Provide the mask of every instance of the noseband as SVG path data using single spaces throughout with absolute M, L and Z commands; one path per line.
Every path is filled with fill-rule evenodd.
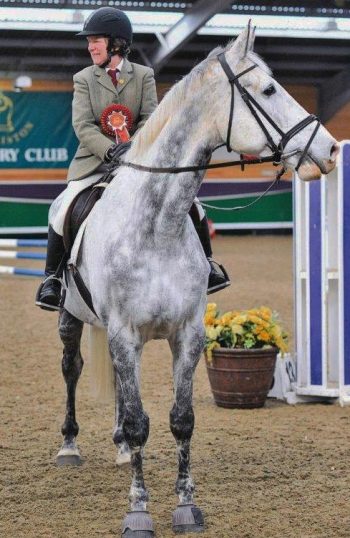
M 303 151 L 295 169 L 297 171 L 302 163 L 320 126 L 320 119 L 316 116 L 311 114 L 301 121 L 288 131 L 285 134 L 247 90 L 240 83 L 238 79 L 245 74 L 254 69 L 258 65 L 254 64 L 237 75 L 234 74 L 227 61 L 223 51 L 217 57 L 229 81 L 231 88 L 231 97 L 229 119 L 226 143 L 227 151 L 232 152 L 230 142 L 232 127 L 234 104 L 234 89 L 236 87 L 247 106 L 267 138 L 269 147 L 273 153 L 273 160 L 276 164 L 280 163 L 283 156 L 284 149 L 290 140 L 311 123 L 316 122 L 315 128 Z M 281 137 L 280 142 L 276 144 L 267 129 L 257 111 L 262 115 Z

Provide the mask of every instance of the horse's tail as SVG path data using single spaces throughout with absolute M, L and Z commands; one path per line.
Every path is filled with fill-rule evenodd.
M 115 398 L 115 378 L 114 369 L 109 350 L 106 331 L 102 329 L 93 326 L 89 326 L 89 341 L 88 345 L 89 353 L 90 377 L 91 387 L 93 395 L 100 401 L 105 402 Z

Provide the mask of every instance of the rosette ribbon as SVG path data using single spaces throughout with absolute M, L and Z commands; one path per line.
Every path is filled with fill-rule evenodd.
M 100 121 L 102 130 L 104 133 L 115 138 L 116 144 L 127 142 L 130 138 L 129 131 L 133 122 L 133 117 L 131 112 L 128 107 L 120 104 L 112 104 L 104 109 L 101 115 Z

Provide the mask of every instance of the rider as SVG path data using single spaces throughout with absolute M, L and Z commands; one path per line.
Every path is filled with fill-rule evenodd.
M 61 298 L 61 281 L 54 275 L 64 255 L 63 234 L 64 216 L 70 204 L 78 193 L 101 178 L 107 169 L 107 164 L 129 148 L 128 143 L 115 143 L 114 139 L 101 131 L 100 117 L 103 112 L 110 104 L 117 103 L 128 107 L 134 119 L 134 126 L 130 131 L 131 136 L 140 129 L 157 106 L 157 97 L 153 69 L 129 62 L 127 58 L 132 40 L 132 28 L 129 18 L 119 9 L 112 7 L 105 7 L 95 10 L 86 20 L 82 31 L 76 35 L 87 37 L 88 48 L 93 64 L 73 76 L 74 88 L 72 111 L 73 127 L 79 141 L 78 149 L 68 169 L 68 185 L 64 192 L 60 209 L 48 231 L 48 242 L 45 272 L 46 278 L 39 288 L 36 299 L 36 304 L 45 310 L 58 310 Z M 212 254 L 207 218 L 197 200 L 190 213 L 211 268 L 208 286 L 208 294 L 230 285 L 229 278 L 211 258 Z

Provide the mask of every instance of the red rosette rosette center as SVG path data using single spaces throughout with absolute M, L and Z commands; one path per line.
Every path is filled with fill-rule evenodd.
M 101 115 L 100 121 L 101 123 L 102 131 L 106 134 L 110 136 L 115 137 L 117 141 L 127 141 L 130 137 L 128 130 L 131 128 L 133 121 L 133 117 L 131 112 L 128 107 L 118 104 L 112 104 L 104 109 Z

